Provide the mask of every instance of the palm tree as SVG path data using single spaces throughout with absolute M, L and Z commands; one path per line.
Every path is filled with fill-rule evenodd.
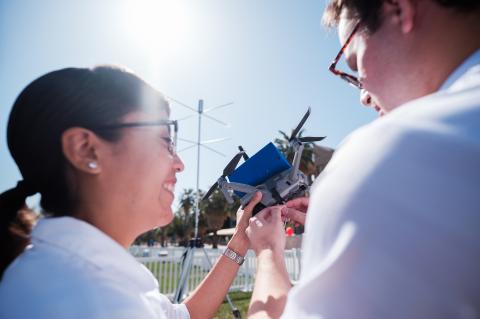
M 317 172 L 314 160 L 314 150 L 313 143 L 304 143 L 304 148 L 300 162 L 299 169 L 306 175 L 310 182 L 312 181 L 314 176 L 318 175 Z M 276 146 L 284 155 L 289 162 L 292 163 L 294 156 L 294 151 L 290 145 L 289 141 L 289 137 L 284 131 L 279 131 L 279 132 L 283 138 L 275 138 L 274 142 Z M 303 129 L 298 133 L 298 137 L 301 137 L 303 133 Z
M 189 188 L 190 189 L 184 189 L 182 194 L 180 196 L 180 201 L 179 199 L 180 207 L 183 211 L 184 215 L 188 217 L 190 214 L 192 209 L 195 205 L 196 201 L 196 195 L 193 189 Z
M 203 202 L 202 209 L 205 213 L 205 215 L 208 227 L 214 233 L 212 238 L 213 248 L 218 248 L 218 239 L 217 230 L 221 229 L 223 225 L 229 214 L 229 208 L 228 204 L 223 195 L 219 190 L 216 190 L 207 200 Z
M 193 232 L 195 223 L 195 207 L 197 198 L 197 194 L 193 189 L 189 188 L 190 189 L 184 189 L 180 197 L 179 203 L 180 203 L 179 211 L 177 212 L 181 222 L 182 230 L 179 229 L 180 225 L 176 225 L 177 234 L 179 238 L 183 240 L 187 240 L 193 236 Z M 200 190 L 200 197 L 202 193 Z
M 185 245 L 187 242 L 188 238 L 187 227 L 185 227 L 185 224 L 183 216 L 177 212 L 174 217 L 172 221 L 167 227 L 167 235 L 171 240 L 171 241 L 175 243 L 179 243 L 181 245 Z

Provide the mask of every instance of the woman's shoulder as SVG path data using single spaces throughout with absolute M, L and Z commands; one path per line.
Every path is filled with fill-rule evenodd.
M 40 249 L 31 248 L 18 257 L 5 272 L 0 285 L 0 317 L 17 318 L 26 318 L 30 317 L 43 318 L 87 318 L 136 317 L 149 318 L 153 315 L 140 296 L 133 294 L 128 287 L 122 287 L 119 281 L 109 280 L 93 265 L 73 257 L 69 259 L 65 255 L 58 256 L 55 251 L 44 251 Z

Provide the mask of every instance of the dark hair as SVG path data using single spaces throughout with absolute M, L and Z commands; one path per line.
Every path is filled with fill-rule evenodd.
M 328 4 L 323 16 L 323 23 L 327 26 L 331 27 L 337 25 L 341 14 L 344 9 L 348 9 L 351 18 L 359 20 L 366 27 L 369 32 L 375 32 L 380 26 L 382 22 L 381 11 L 382 6 L 385 0 L 331 0 Z M 469 12 L 480 8 L 480 1 L 476 0 L 430 0 L 436 2 L 440 5 L 453 8 L 465 12 Z
M 48 73 L 33 81 L 20 93 L 13 106 L 8 123 L 7 134 L 8 147 L 23 177 L 23 181 L 19 182 L 16 187 L 0 194 L 0 237 L 2 244 L 0 267 L 0 277 L 8 265 L 26 245 L 25 239 L 31 226 L 24 224 L 17 212 L 25 205 L 25 198 L 38 192 L 41 196 L 41 206 L 50 216 L 69 216 L 76 204 L 76 197 L 67 180 L 66 171 L 67 163 L 62 150 L 61 137 L 64 131 L 72 127 L 83 127 L 89 129 L 102 138 L 114 142 L 121 138 L 121 130 L 99 130 L 94 128 L 104 125 L 117 123 L 127 114 L 145 107 L 163 108 L 169 113 L 168 103 L 160 93 L 134 74 L 116 67 L 102 66 L 91 69 L 83 68 L 68 68 Z M 11 231 L 14 223 L 21 228 L 22 232 Z M 23 222 L 28 222 L 24 217 Z

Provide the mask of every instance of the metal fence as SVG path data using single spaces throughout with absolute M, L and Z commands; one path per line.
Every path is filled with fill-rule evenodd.
M 158 248 L 149 248 L 137 246 L 132 246 L 129 251 L 135 256 L 137 260 L 145 265 L 157 279 L 159 283 L 159 289 L 161 293 L 171 298 L 175 293 L 182 269 L 182 257 L 185 249 L 180 247 Z M 192 291 L 200 283 L 210 270 L 209 262 L 206 259 L 205 252 L 213 265 L 224 249 L 222 248 L 217 249 L 205 248 L 195 250 L 192 269 L 187 283 L 188 291 Z M 252 250 L 247 252 L 244 263 L 240 268 L 235 279 L 230 288 L 230 291 L 251 291 L 253 288 L 256 270 L 256 257 Z M 285 259 L 288 273 L 292 282 L 298 281 L 301 269 L 300 265 L 301 249 L 291 249 L 285 251 Z

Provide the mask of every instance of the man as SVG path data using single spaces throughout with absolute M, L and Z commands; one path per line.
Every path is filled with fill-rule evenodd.
M 370 0 L 331 0 L 324 15 L 324 21 L 330 26 L 337 25 L 342 49 L 329 70 L 361 90 L 361 102 L 377 110 L 382 117 L 350 135 L 342 144 L 313 186 L 310 201 L 302 199 L 289 203 L 283 208 L 276 207 L 265 210 L 251 220 L 247 233 L 258 258 L 257 280 L 249 311 L 251 318 L 276 317 L 283 313 L 283 318 L 480 318 L 480 6 L 479 0 Z M 308 205 L 301 280 L 286 297 L 290 286 L 282 257 L 283 243 L 281 214 L 299 221 Z M 335 67 L 342 53 L 352 71 L 358 71 L 358 76 L 345 73 Z

